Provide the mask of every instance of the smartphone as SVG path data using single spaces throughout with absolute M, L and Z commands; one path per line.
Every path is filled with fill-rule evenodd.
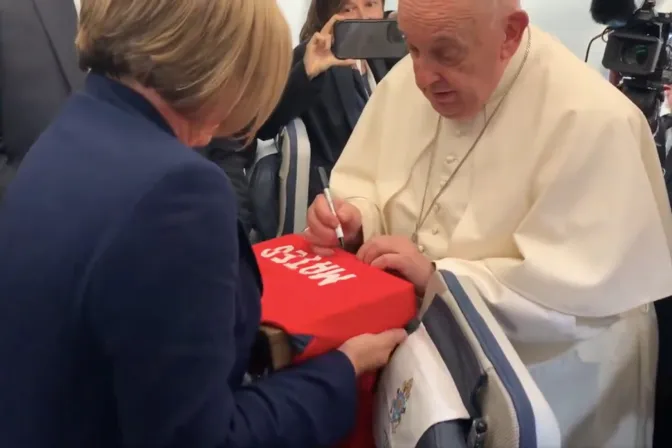
M 347 20 L 339 21 L 334 24 L 333 33 L 334 41 L 332 47 L 332 51 L 336 58 L 341 59 L 396 59 L 403 58 L 408 52 L 404 38 L 398 27 L 396 19 L 384 19 L 382 20 Z

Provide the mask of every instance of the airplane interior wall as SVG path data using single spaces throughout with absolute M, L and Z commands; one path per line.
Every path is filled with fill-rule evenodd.
M 292 38 L 295 46 L 299 43 L 299 34 L 307 15 L 308 8 L 311 0 L 277 0 L 280 7 L 285 14 L 285 16 L 290 26 L 292 34 Z

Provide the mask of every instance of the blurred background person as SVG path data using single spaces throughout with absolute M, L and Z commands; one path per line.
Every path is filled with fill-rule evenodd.
M 354 338 L 335 351 L 250 384 L 242 383 L 259 323 L 261 282 L 252 249 L 236 217 L 235 196 L 226 174 L 191 149 L 208 145 L 214 135 L 224 138 L 254 135 L 278 102 L 290 68 L 291 52 L 289 29 L 274 0 L 83 0 L 77 42 L 81 68 L 89 71 L 83 92 L 75 93 L 28 153 L 0 208 L 0 251 L 3 255 L 0 288 L 0 446 L 42 448 L 103 447 L 298 447 L 329 446 L 344 438 L 353 426 L 356 412 L 356 375 L 385 365 L 392 349 L 406 336 L 403 330 Z
M 0 0 L 0 15 L 2 22 L 0 29 L 0 197 L 15 174 L 20 163 L 30 147 L 49 124 L 72 91 L 76 90 L 82 86 L 85 74 L 78 68 L 74 43 L 77 23 L 77 12 L 80 0 L 30 0 L 21 1 Z
M 3 21 L 0 31 L 0 199 L 30 147 L 49 124 L 70 94 L 83 86 L 85 74 L 78 66 L 74 40 L 76 34 L 80 0 L 40 0 L 20 1 L 0 0 L 0 11 Z M 239 217 L 247 229 L 250 225 L 250 211 L 247 180 L 243 171 L 253 163 L 255 141 L 244 151 L 240 151 L 241 142 L 219 138 L 201 150 L 202 154 L 222 168 L 231 179 L 239 202 Z
M 309 195 L 310 203 L 322 189 L 316 167 L 324 167 L 329 174 L 340 155 L 368 99 L 378 83 L 387 73 L 397 60 L 344 61 L 336 59 L 331 50 L 333 24 L 338 19 L 381 19 L 385 16 L 383 0 L 313 0 L 310 5 L 306 21 L 300 34 L 301 43 L 294 50 L 290 77 L 278 107 L 260 130 L 258 137 L 263 140 L 274 138 L 281 128 L 296 118 L 301 118 L 306 127 L 311 147 L 311 169 Z
M 231 182 L 233 188 L 236 194 L 238 209 L 238 217 L 248 236 L 251 230 L 253 218 L 251 199 L 249 189 L 249 181 L 246 173 L 251 169 L 255 161 L 257 142 L 256 138 L 246 142 L 239 139 L 218 138 L 214 138 L 209 145 L 203 148 L 199 148 L 198 152 L 224 170 Z
M 656 417 L 654 429 L 654 447 L 667 447 L 672 446 L 672 427 L 668 424 L 669 418 L 672 413 L 672 326 L 665 324 L 672 321 L 672 298 L 668 296 L 665 300 L 656 301 L 655 306 L 659 324 L 658 328 L 659 338 L 658 359 L 656 389 Z M 665 98 L 661 110 L 658 130 L 654 136 L 659 155 L 663 164 L 663 171 L 669 200 L 672 208 L 672 160 L 669 156 L 670 148 L 672 144 L 672 115 L 669 108 L 672 103 L 672 93 L 671 86 L 667 85 L 664 90 Z

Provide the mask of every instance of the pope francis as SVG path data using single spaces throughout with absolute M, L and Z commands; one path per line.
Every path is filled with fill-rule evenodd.
M 336 220 L 322 196 L 309 209 L 306 237 L 318 251 L 327 252 L 338 243 L 334 230 L 340 220 L 348 243 L 362 260 L 380 268 L 396 270 L 413 282 L 420 293 L 436 267 L 470 279 L 486 299 L 559 418 L 565 447 L 650 447 L 657 348 L 656 320 L 651 302 L 672 294 L 671 230 L 670 211 L 654 143 L 644 116 L 627 98 L 553 38 L 531 25 L 517 0 L 399 0 L 398 22 L 406 37 L 410 54 L 379 84 L 333 172 L 331 186 L 336 198 Z

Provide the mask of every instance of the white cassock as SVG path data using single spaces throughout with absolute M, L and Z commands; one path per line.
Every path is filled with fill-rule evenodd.
M 365 241 L 378 234 L 411 236 L 416 229 L 426 188 L 426 206 L 448 182 L 419 231 L 419 245 L 438 267 L 470 278 L 483 294 L 557 415 L 566 447 L 646 447 L 651 445 L 655 373 L 657 357 L 657 330 L 652 301 L 672 294 L 671 216 L 655 145 L 643 114 L 621 93 L 552 37 L 531 26 L 485 111 L 470 123 L 460 123 L 440 117 L 415 85 L 411 58 L 404 59 L 378 86 L 331 176 L 333 193 L 354 203 L 363 215 Z M 503 97 L 503 103 L 461 169 L 455 170 Z M 529 56 L 525 58 L 528 35 L 530 39 Z

